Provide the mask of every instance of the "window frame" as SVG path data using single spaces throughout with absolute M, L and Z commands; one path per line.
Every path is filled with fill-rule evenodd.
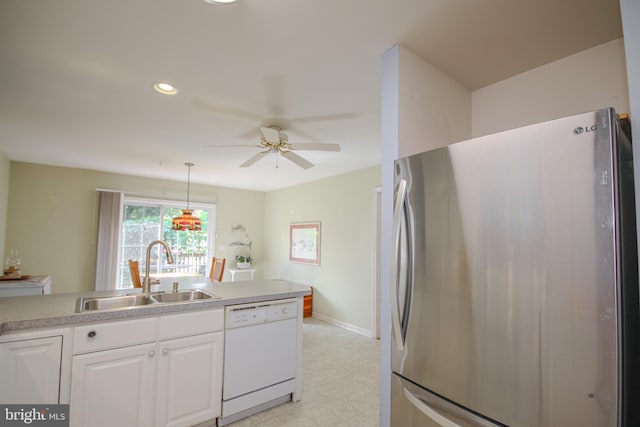
M 184 201 L 151 198 L 135 196 L 128 196 L 124 193 L 120 211 L 120 221 L 118 233 L 118 251 L 117 258 L 118 262 L 117 269 L 117 280 L 115 284 L 115 289 L 129 289 L 119 287 L 121 283 L 120 267 L 124 265 L 123 254 L 123 243 L 122 239 L 124 223 L 124 218 L 125 206 L 130 205 L 141 206 L 160 207 L 163 214 L 166 208 L 172 208 L 185 209 L 186 205 Z M 207 252 L 205 272 L 210 270 L 212 258 L 215 256 L 215 251 L 216 207 L 216 203 L 189 202 L 189 209 L 199 209 L 208 211 L 207 248 Z M 145 269 L 141 267 L 141 272 Z M 157 238 L 162 238 L 162 235 Z

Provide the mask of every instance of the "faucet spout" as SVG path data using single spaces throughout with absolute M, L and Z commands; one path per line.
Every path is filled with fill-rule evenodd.
M 155 240 L 150 243 L 147 248 L 146 253 L 145 276 L 143 282 L 143 293 L 150 293 L 150 262 L 151 250 L 154 245 L 159 244 L 165 247 L 167 257 L 167 261 L 169 264 L 173 264 L 174 260 L 170 249 L 166 243 L 162 240 Z

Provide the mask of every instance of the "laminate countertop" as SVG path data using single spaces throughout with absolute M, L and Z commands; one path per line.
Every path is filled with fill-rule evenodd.
M 178 280 L 179 290 L 200 289 L 212 294 L 215 298 L 186 302 L 162 303 L 109 310 L 76 312 L 76 305 L 78 298 L 98 297 L 140 293 L 142 289 L 130 289 L 115 291 L 66 293 L 37 296 L 24 296 L 0 298 L 0 335 L 30 329 L 52 327 L 121 319 L 205 309 L 303 296 L 311 294 L 311 287 L 283 280 L 264 280 L 225 282 L 215 282 L 206 277 L 161 278 L 161 284 L 152 286 L 151 292 L 172 292 L 172 282 Z

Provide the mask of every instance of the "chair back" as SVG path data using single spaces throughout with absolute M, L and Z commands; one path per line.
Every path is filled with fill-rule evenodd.
M 139 270 L 139 265 L 138 261 L 129 259 L 131 260 L 128 260 L 130 273 L 132 281 L 134 288 L 142 288 L 142 285 Z
M 221 282 L 223 277 L 226 260 L 225 258 L 220 258 L 212 257 L 212 264 L 210 273 L 209 277 L 215 281 Z

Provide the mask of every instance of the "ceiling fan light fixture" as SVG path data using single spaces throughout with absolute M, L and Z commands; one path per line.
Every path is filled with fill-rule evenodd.
M 158 82 L 153 85 L 154 90 L 155 90 L 159 93 L 166 95 L 176 95 L 178 92 L 177 88 L 173 85 L 169 83 L 165 82 Z
M 276 158 L 276 168 L 278 168 L 278 156 L 284 157 L 289 161 L 304 169 L 309 169 L 315 165 L 298 154 L 297 155 L 296 150 L 304 151 L 305 150 L 338 152 L 341 151 L 340 145 L 335 143 L 301 143 L 289 142 L 288 135 L 282 132 L 280 127 L 277 126 L 259 127 L 260 134 L 257 146 L 244 145 L 250 147 L 256 147 L 262 149 L 240 165 L 241 168 L 249 167 L 267 155 L 271 154 L 275 154 Z M 217 145 L 220 147 L 227 147 L 224 145 Z
M 172 221 L 172 229 L 178 231 L 202 231 L 202 221 L 197 217 L 192 214 L 193 210 L 189 208 L 190 182 L 190 168 L 195 165 L 192 163 L 184 163 L 188 168 L 187 202 L 187 208 L 181 210 L 181 215 L 173 218 Z

